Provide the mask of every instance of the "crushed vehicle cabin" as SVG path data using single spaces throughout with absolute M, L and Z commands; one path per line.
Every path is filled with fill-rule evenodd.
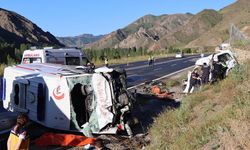
M 3 105 L 6 110 L 14 112 L 23 112 L 27 113 L 30 119 L 47 127 L 55 129 L 80 132 L 87 136 L 91 136 L 92 133 L 97 134 L 107 133 L 110 134 L 116 134 L 119 127 L 123 126 L 125 130 L 130 127 L 126 124 L 128 114 L 130 113 L 131 107 L 131 100 L 126 90 L 126 85 L 123 84 L 124 82 L 120 72 L 110 68 L 105 67 L 96 69 L 95 73 L 87 71 L 89 70 L 83 67 L 76 69 L 76 66 L 68 66 L 56 64 L 36 63 L 30 64 L 22 64 L 5 68 L 3 77 L 1 83 Z
M 210 64 L 215 60 L 219 60 L 217 61 L 225 63 L 228 68 L 228 71 L 230 71 L 234 66 L 238 64 L 235 54 L 230 50 L 219 50 L 219 51 L 206 57 L 201 58 L 196 61 L 195 65 L 197 66 L 201 66 L 205 63 L 209 65 Z

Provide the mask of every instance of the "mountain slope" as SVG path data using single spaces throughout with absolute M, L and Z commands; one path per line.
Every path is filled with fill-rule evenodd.
M 239 28 L 248 36 L 250 35 L 250 0 L 237 0 L 236 2 L 224 8 L 219 11 L 211 10 L 204 10 L 199 13 L 195 15 L 187 14 L 166 15 L 158 16 L 148 15 L 141 18 L 124 28 L 113 32 L 107 35 L 103 38 L 96 42 L 87 45 L 87 48 L 101 49 L 106 48 L 130 48 L 134 47 L 138 48 L 140 47 L 145 48 L 151 50 L 155 50 L 164 49 L 169 46 L 188 47 L 207 47 L 216 46 L 221 43 L 229 39 L 229 29 L 232 24 L 236 25 Z
M 91 34 L 85 34 L 81 35 L 72 37 L 57 37 L 58 40 L 65 45 L 71 47 L 85 47 L 86 44 L 92 43 L 104 37 L 104 35 L 101 35 L 95 36 Z
M 229 29 L 231 25 L 232 24 L 236 25 L 238 28 L 242 29 L 246 29 L 250 27 L 250 1 L 248 0 L 238 0 L 238 1 L 220 10 L 219 13 L 221 13 L 223 17 L 222 21 L 218 23 L 215 27 L 208 31 L 200 37 L 193 41 L 188 44 L 187 47 L 207 46 L 215 46 L 225 41 L 229 38 Z
M 194 40 L 198 38 L 204 33 L 212 28 L 218 23 L 222 20 L 222 15 L 214 10 L 205 10 L 195 15 L 189 14 L 185 14 L 165 15 L 159 16 L 147 15 L 139 19 L 133 23 L 124 28 L 111 33 L 106 36 L 100 40 L 91 44 L 87 45 L 88 48 L 100 49 L 105 48 L 130 48 L 135 47 L 137 48 L 142 47 L 151 50 L 164 49 L 169 46 L 181 46 L 185 45 Z
M 222 20 L 222 15 L 217 12 L 218 11 L 212 10 L 204 10 L 194 16 L 184 25 L 177 31 L 170 35 L 166 35 L 162 38 L 154 45 L 149 49 L 155 50 L 153 49 L 163 49 L 168 45 L 172 45 L 170 46 L 176 45 L 180 46 L 181 45 L 185 45 L 190 42 L 196 39 L 202 35 L 204 33 L 212 28 L 218 23 Z
M 29 43 L 34 45 L 38 45 L 59 46 L 63 46 L 53 35 L 48 32 L 45 32 L 35 24 L 30 21 L 22 16 L 14 12 L 13 12 L 3 9 L 0 8 L 0 42 L 4 42 L 18 45 L 22 43 Z
M 181 26 L 185 24 L 192 15 L 190 14 L 176 14 L 174 15 L 163 15 L 159 16 L 147 15 L 137 20 L 123 29 L 119 29 L 105 36 L 105 37 L 98 41 L 91 44 L 87 45 L 87 48 L 90 48 L 99 49 L 111 47 L 116 48 L 120 47 L 121 48 L 126 48 L 135 47 L 137 48 L 142 47 L 147 48 L 154 43 L 162 38 L 164 35 L 173 33 L 173 32 L 178 30 Z

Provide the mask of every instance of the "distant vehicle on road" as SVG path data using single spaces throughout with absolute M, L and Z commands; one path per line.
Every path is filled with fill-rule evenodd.
M 183 53 L 181 52 L 177 52 L 175 56 L 175 58 L 183 58 Z
M 25 50 L 23 53 L 21 64 L 38 63 L 50 63 L 66 65 L 76 65 L 80 66 L 81 65 L 86 66 L 89 61 L 85 53 L 79 49 L 73 48 L 65 48 L 55 49 L 52 47 L 46 47 L 42 49 L 36 49 L 36 48 L 28 50 Z
M 200 55 L 202 59 L 204 57 L 204 53 L 202 53 Z

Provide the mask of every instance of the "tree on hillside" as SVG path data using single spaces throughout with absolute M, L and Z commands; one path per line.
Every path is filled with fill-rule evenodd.
M 24 50 L 26 50 L 30 48 L 32 46 L 29 44 L 22 43 L 18 49 L 16 47 L 15 52 L 15 56 L 17 61 L 20 62 L 21 62 L 22 57 Z
M 6 64 L 8 63 L 7 56 L 9 55 L 10 58 L 15 59 L 15 49 L 13 44 L 4 43 L 0 43 L 0 55 L 1 53 L 0 58 L 0 63 L 4 63 Z

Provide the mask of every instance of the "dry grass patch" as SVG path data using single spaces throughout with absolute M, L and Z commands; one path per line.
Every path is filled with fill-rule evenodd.
M 128 66 L 129 64 L 130 63 L 139 61 L 143 61 L 148 60 L 149 56 L 145 55 L 145 56 L 128 57 L 123 57 L 119 59 L 109 59 L 109 63 L 110 65 L 117 64 L 126 64 L 126 62 Z M 160 55 L 154 55 L 155 60 L 160 59 L 158 58 L 163 58 L 170 57 L 174 56 L 174 54 L 170 54 L 166 55 L 167 54 L 164 54 Z M 96 66 L 101 66 L 105 65 L 104 63 L 104 59 L 103 61 L 99 60 L 97 60 L 93 62 Z

